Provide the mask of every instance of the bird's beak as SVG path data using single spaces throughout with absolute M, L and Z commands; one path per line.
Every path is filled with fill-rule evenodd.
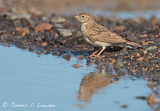
M 78 15 L 73 17 L 76 19 L 79 19 L 79 16 Z

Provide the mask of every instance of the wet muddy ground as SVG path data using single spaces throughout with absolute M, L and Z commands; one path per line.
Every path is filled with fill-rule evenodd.
M 29 16 L 20 17 L 15 15 L 11 13 L 2 13 L 0 19 L 0 41 L 2 45 L 9 46 L 13 45 L 19 48 L 23 49 L 27 49 L 38 54 L 51 54 L 55 55 L 62 56 L 66 59 L 69 60 L 71 56 L 76 56 L 82 59 L 85 58 L 90 60 L 89 56 L 96 48 L 90 45 L 83 39 L 83 35 L 80 31 L 80 23 L 79 23 L 71 17 L 60 16 L 52 15 L 51 17 L 32 15 L 27 18 Z M 155 80 L 159 81 L 160 65 L 160 43 L 159 45 L 160 39 L 160 20 L 158 20 L 153 16 L 148 20 L 143 18 L 131 19 L 124 20 L 113 18 L 104 18 L 98 16 L 96 19 L 97 22 L 107 27 L 112 31 L 131 41 L 141 44 L 143 48 L 139 48 L 124 46 L 123 44 L 119 46 L 108 47 L 102 55 L 104 59 L 98 59 L 93 62 L 98 65 L 105 65 L 105 63 L 116 64 L 117 69 L 124 67 L 128 70 L 129 74 L 145 75 L 147 79 Z M 153 75 L 157 77 L 153 79 Z

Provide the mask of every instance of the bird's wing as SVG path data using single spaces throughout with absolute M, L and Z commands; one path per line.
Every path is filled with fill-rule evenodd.
M 119 35 L 113 32 L 112 32 L 106 28 L 102 26 L 97 24 L 97 25 L 91 27 L 87 35 L 89 38 L 90 39 L 94 41 L 97 41 L 109 43 L 122 43 L 127 41 Z

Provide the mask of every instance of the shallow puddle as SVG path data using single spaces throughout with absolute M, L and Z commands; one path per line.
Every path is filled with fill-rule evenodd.
M 154 16 L 159 19 L 160 19 L 160 14 L 159 12 L 160 10 L 153 10 L 137 11 L 114 11 L 116 12 L 111 11 L 107 11 L 99 8 L 95 9 L 89 8 L 78 8 L 77 10 L 77 6 L 76 8 L 72 8 L 67 10 L 61 13 L 63 14 L 61 15 L 72 16 L 82 12 L 87 12 L 92 14 L 96 16 L 109 17 L 114 17 L 122 19 L 134 19 L 142 17 L 148 19 L 149 19 L 153 16 Z
M 108 73 L 104 69 L 98 70 L 95 65 L 91 66 L 87 66 L 86 59 L 80 60 L 74 57 L 72 57 L 70 61 L 67 61 L 61 57 L 57 57 L 50 54 L 48 55 L 39 55 L 13 47 L 6 47 L 0 46 L 0 89 L 1 87 L 0 96 L 0 110 L 3 111 L 98 111 L 100 108 L 100 111 L 119 111 L 123 110 L 132 111 L 150 111 L 152 108 L 148 106 L 146 98 L 152 93 L 154 94 L 153 90 L 147 86 L 148 82 L 146 80 L 134 77 L 127 74 L 121 75 L 114 73 Z M 78 69 L 72 67 L 73 64 L 80 64 L 82 67 Z M 145 98 L 143 99 L 137 99 L 139 98 Z

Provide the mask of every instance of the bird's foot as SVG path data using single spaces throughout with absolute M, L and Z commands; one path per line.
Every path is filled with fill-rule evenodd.
M 97 59 L 95 58 L 101 59 L 102 57 L 98 55 L 92 55 L 92 53 L 89 57 L 93 59 Z

